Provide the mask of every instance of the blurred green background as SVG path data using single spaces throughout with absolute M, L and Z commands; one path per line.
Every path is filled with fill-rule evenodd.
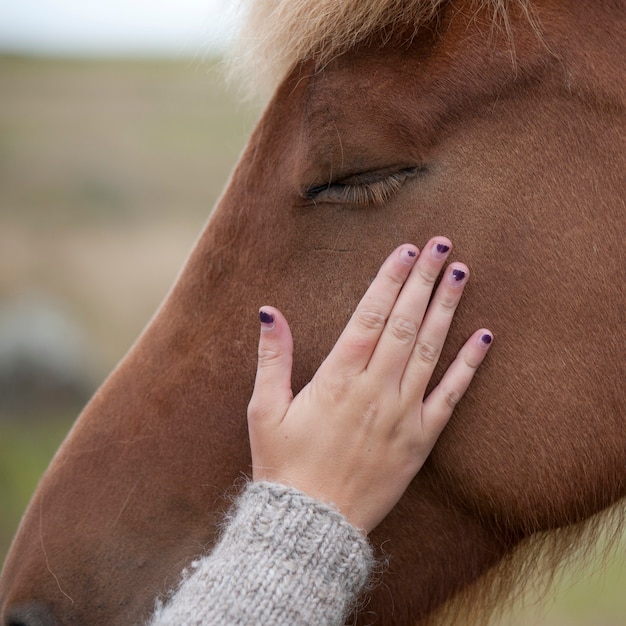
M 0 533 L 0 563 L 4 558 L 12 535 L 38 479 L 84 402 L 126 351 L 156 309 L 175 278 L 220 193 L 259 112 L 254 107 L 241 105 L 225 88 L 219 61 L 56 60 L 8 56 L 0 57 L 0 379 Z M 613 626 L 626 623 L 626 574 L 623 543 L 604 569 L 595 560 L 582 572 L 566 573 L 553 603 L 538 612 L 534 607 L 515 610 L 498 620 L 500 625 Z

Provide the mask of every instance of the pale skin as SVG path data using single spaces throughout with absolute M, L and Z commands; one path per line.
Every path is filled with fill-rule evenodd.
M 448 265 L 429 306 L 434 285 L 449 256 L 453 244 L 443 236 L 431 239 L 421 252 L 412 244 L 401 245 L 386 259 L 328 357 L 311 380 L 294 398 L 291 387 L 293 344 L 288 322 L 278 310 L 266 305 L 260 310 L 261 324 L 256 381 L 248 412 L 253 480 L 268 480 L 297 488 L 316 499 L 334 504 L 350 523 L 367 535 L 391 511 L 424 463 L 487 352 L 493 336 L 488 329 L 477 330 L 465 343 L 437 386 L 425 397 L 426 390 L 469 275 L 467 266 L 457 261 Z

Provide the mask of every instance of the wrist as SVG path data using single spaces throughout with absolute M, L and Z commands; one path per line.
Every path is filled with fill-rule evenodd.
M 249 483 L 237 500 L 216 550 L 220 550 L 220 545 L 233 546 L 256 559 L 266 585 L 278 585 L 274 598 L 291 598 L 300 596 L 309 597 L 311 605 L 319 615 L 338 613 L 347 615 L 361 590 L 366 584 L 374 562 L 372 548 L 367 540 L 333 505 L 318 501 L 298 490 L 278 483 L 260 481 Z M 258 563 L 259 546 L 262 546 L 263 564 Z M 287 595 L 277 592 L 284 586 L 290 587 Z M 271 579 L 267 577 L 267 571 L 272 573 Z M 283 607 L 288 612 L 290 607 Z

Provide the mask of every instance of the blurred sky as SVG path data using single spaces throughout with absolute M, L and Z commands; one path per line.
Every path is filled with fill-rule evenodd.
M 58 55 L 96 56 L 107 55 L 151 55 L 193 57 L 222 49 L 228 44 L 237 21 L 239 0 L 0 0 L 0 52 L 15 52 Z

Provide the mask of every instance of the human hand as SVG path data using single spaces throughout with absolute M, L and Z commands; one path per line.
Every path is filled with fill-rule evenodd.
M 432 392 L 423 399 L 470 271 L 458 261 L 448 266 L 429 306 L 432 289 L 452 246 L 449 240 L 439 236 L 428 242 L 421 255 L 414 245 L 402 245 L 387 258 L 334 347 L 312 379 L 294 399 L 291 388 L 292 338 L 287 322 L 277 309 L 265 305 L 260 311 L 261 326 L 256 383 L 247 411 L 254 480 L 267 480 L 292 486 L 319 500 L 333 503 L 353 525 L 368 534 L 389 513 L 420 469 L 487 352 L 492 339 L 491 332 L 483 328 L 472 335 Z

